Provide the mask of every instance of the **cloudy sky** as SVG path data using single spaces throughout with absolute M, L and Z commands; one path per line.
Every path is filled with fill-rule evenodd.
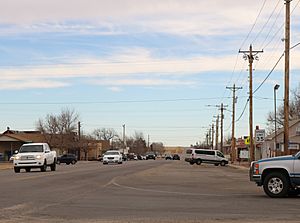
M 251 43 L 255 50 L 264 50 L 254 64 L 254 90 L 259 86 L 272 69 L 283 52 L 284 46 L 284 1 L 280 0 L 227 1 L 223 0 L 150 0 L 42 0 L 0 0 L 0 70 L 1 116 L 0 129 L 5 130 L 7 126 L 17 130 L 34 130 L 37 120 L 49 114 L 58 114 L 64 108 L 74 109 L 79 114 L 83 132 L 87 135 L 97 128 L 113 128 L 121 134 L 123 124 L 126 124 L 126 133 L 129 137 L 136 131 L 144 133 L 145 137 L 150 136 L 150 142 L 156 141 L 162 142 L 166 145 L 181 145 L 186 146 L 205 139 L 205 135 L 215 116 L 220 113 L 217 106 L 221 104 L 228 105 L 224 122 L 224 136 L 230 135 L 231 130 L 232 92 L 225 87 L 235 84 L 243 89 L 237 92 L 238 100 L 236 106 L 236 136 L 248 135 L 248 106 L 243 114 L 248 95 L 248 65 L 239 50 L 248 50 Z M 254 123 L 262 128 L 266 128 L 266 115 L 273 110 L 273 88 L 275 84 L 281 84 L 278 93 L 278 105 L 283 99 L 283 64 L 281 61 L 254 96 Z M 298 0 L 291 2 L 292 17 L 291 46 L 300 42 L 299 23 L 300 8 Z M 300 77 L 297 73 L 300 67 L 300 46 L 291 50 L 291 89 L 299 85 Z

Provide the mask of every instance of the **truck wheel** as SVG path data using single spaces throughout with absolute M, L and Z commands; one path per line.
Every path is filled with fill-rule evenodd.
M 270 197 L 274 198 L 285 197 L 288 193 L 290 186 L 290 184 L 285 174 L 284 174 L 280 172 L 275 172 L 267 175 L 264 181 L 263 186 L 265 193 Z
M 25 172 L 30 172 L 31 169 L 29 168 L 24 169 L 27 171 Z
M 46 172 L 47 164 L 45 159 L 43 166 L 41 168 L 41 172 Z
M 20 173 L 20 168 L 16 167 L 14 167 L 14 172 L 16 173 Z
M 202 161 L 203 160 L 198 159 L 196 162 L 197 165 L 201 165 Z
M 221 161 L 220 165 L 223 166 L 227 165 L 226 164 L 225 161 Z
M 72 163 L 73 166 L 76 162 L 75 160 L 72 160 L 71 164 Z
M 195 163 L 192 161 L 189 162 L 191 166 L 192 165 Z
M 213 164 L 216 166 L 217 166 L 220 164 L 218 163 Z
M 52 165 L 51 163 L 50 169 L 51 167 L 51 171 L 55 171 L 56 169 L 56 164 L 55 159 Z

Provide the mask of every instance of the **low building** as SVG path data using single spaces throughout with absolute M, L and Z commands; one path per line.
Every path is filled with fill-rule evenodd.
M 0 134 L 0 154 L 1 160 L 8 161 L 11 156 L 13 155 L 14 151 L 19 149 L 23 144 L 27 143 L 46 142 L 50 145 L 52 149 L 56 151 L 58 155 L 69 153 L 75 154 L 79 160 L 96 160 L 102 153 L 110 148 L 109 141 L 101 140 L 88 139 L 82 138 L 79 142 L 77 137 L 73 134 L 60 135 L 48 134 L 43 134 L 38 131 L 21 131 L 11 130 L 8 128 L 4 133 Z
M 284 155 L 284 130 L 285 129 L 281 128 L 276 131 L 276 140 L 275 137 L 275 133 L 273 133 L 269 135 L 265 138 L 265 141 L 262 146 L 262 156 L 263 158 L 276 156 Z M 300 119 L 296 120 L 290 121 L 289 126 L 289 154 L 293 154 L 299 151 L 300 139 Z

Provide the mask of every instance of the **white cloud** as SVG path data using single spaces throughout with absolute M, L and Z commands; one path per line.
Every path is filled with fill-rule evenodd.
M 19 81 L 5 81 L 1 80 L 0 83 L 0 89 L 2 90 L 6 89 L 10 90 L 15 89 L 19 90 L 24 89 L 30 89 L 34 88 L 37 89 L 54 88 L 65 87 L 70 85 L 68 84 L 63 82 L 44 80 L 37 80 Z
M 255 18 L 262 4 L 260 0 L 249 1 L 243 0 L 233 2 L 222 0 L 212 0 L 208 1 L 198 0 L 150 0 L 113 0 L 109 1 L 105 0 L 45 0 L 41 1 L 35 0 L 1 0 L 0 5 L 1 24 L 15 24 L 14 32 L 21 28 L 22 32 L 73 32 L 84 34 L 91 32 L 102 34 L 110 34 L 124 32 L 156 32 L 171 33 L 179 35 L 183 35 L 200 34 L 204 35 L 234 33 L 238 30 L 248 30 Z M 267 17 L 269 12 L 265 10 L 262 18 Z M 67 23 L 71 21 L 78 23 L 80 21 L 81 25 Z M 247 9 L 247 13 L 245 15 L 245 9 Z M 274 7 L 271 3 L 270 8 Z

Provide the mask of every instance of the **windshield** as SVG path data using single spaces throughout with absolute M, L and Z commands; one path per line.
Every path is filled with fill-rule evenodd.
M 119 155 L 119 153 L 117 152 L 112 152 L 114 151 L 110 152 L 107 152 L 103 155 Z
M 28 146 L 24 145 L 23 147 L 22 145 L 19 151 L 19 153 L 35 152 L 43 152 L 43 146 L 41 145 L 32 145 Z

